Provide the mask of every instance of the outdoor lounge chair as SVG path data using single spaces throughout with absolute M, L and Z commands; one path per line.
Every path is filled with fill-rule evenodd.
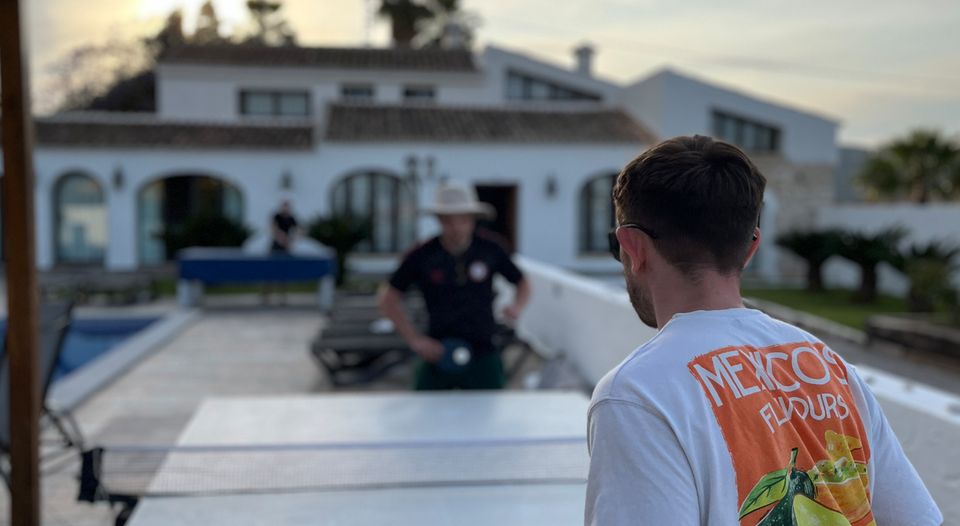
M 338 298 L 329 316 L 328 324 L 318 334 L 311 344 L 310 352 L 321 367 L 327 372 L 334 386 L 344 386 L 372 381 L 393 368 L 405 362 L 413 356 L 405 341 L 394 331 L 381 332 L 376 329 L 383 315 L 377 309 L 375 295 L 362 296 L 342 296 Z M 416 297 L 405 301 L 414 325 L 424 328 L 426 321 L 426 312 L 421 299 Z
M 334 386 L 338 387 L 370 382 L 397 366 L 406 362 L 415 355 L 397 332 L 376 332 L 376 325 L 382 316 L 376 307 L 372 295 L 365 298 L 353 296 L 343 301 L 338 301 L 330 315 L 328 326 L 323 328 L 311 344 L 311 353 L 319 364 L 328 374 Z M 512 328 L 500 324 L 494 339 L 494 346 L 501 350 L 513 345 L 521 345 L 520 354 L 510 363 L 505 365 L 507 378 L 513 377 L 532 353 L 531 347 L 519 339 Z M 414 296 L 406 300 L 407 311 L 413 323 L 422 331 L 426 331 L 427 313 L 421 297 Z
M 55 449 L 45 452 L 41 458 L 42 463 L 49 463 L 59 458 L 61 452 L 73 449 L 82 450 L 82 434 L 69 412 L 56 411 L 50 408 L 46 402 L 46 396 L 52 381 L 59 360 L 66 334 L 72 322 L 72 302 L 51 302 L 40 305 L 39 336 L 39 357 L 42 416 L 48 424 L 53 425 L 59 435 Z M 0 460 L 0 474 L 8 488 L 10 484 L 8 467 L 10 439 L 9 382 L 9 366 L 7 357 L 5 352 L 0 363 Z

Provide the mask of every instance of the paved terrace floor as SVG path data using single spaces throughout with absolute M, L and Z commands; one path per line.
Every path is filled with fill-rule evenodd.
M 195 323 L 124 376 L 86 402 L 74 413 L 89 443 L 154 444 L 173 444 L 199 402 L 208 396 L 264 395 L 314 392 L 328 390 L 330 386 L 309 355 L 307 346 L 321 326 L 322 318 L 315 308 L 310 308 L 311 297 L 291 298 L 288 306 L 258 307 L 255 297 L 216 302 Z M 75 502 L 77 463 L 71 463 L 43 479 L 43 524 L 53 526 L 104 526 L 113 524 L 113 513 L 103 502 L 95 505 Z M 0 493 L 0 525 L 8 522 L 8 493 Z
M 172 445 L 200 402 L 209 396 L 274 395 L 331 391 L 331 384 L 308 352 L 309 344 L 325 321 L 316 309 L 314 296 L 289 294 L 285 305 L 263 306 L 258 295 L 208 296 L 205 309 L 197 321 L 122 377 L 86 402 L 74 412 L 89 444 L 129 444 Z M 76 503 L 78 462 L 70 461 L 59 469 L 43 478 L 43 525 L 48 526 L 111 526 L 115 513 L 105 504 Z M 407 390 L 412 378 L 412 368 L 403 364 L 375 382 L 354 388 L 360 390 Z M 0 525 L 9 524 L 9 494 L 3 490 L 0 494 Z M 109 316 L 112 308 L 83 309 L 79 314 Z M 174 307 L 168 304 L 143 307 L 142 311 L 156 314 Z

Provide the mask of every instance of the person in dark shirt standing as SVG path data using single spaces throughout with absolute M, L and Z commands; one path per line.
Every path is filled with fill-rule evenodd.
M 276 252 L 289 253 L 298 230 L 298 223 L 291 211 L 289 201 L 283 200 L 277 213 L 273 216 L 271 226 L 271 235 L 272 239 L 271 248 L 271 252 L 276 253 Z
M 492 341 L 495 332 L 493 276 L 499 273 L 516 287 L 515 300 L 502 312 L 507 321 L 517 321 L 530 296 L 530 286 L 505 249 L 498 243 L 476 232 L 477 216 L 490 216 L 495 211 L 489 204 L 478 202 L 473 188 L 447 181 L 438 188 L 435 206 L 425 212 L 436 214 L 441 226 L 441 233 L 411 250 L 381 290 L 379 304 L 381 310 L 394 324 L 397 331 L 422 361 L 417 368 L 415 388 L 419 390 L 454 389 L 496 389 L 504 387 L 505 379 L 501 358 Z M 424 296 L 429 319 L 428 334 L 422 334 L 410 321 L 402 305 L 403 294 L 415 284 Z M 451 358 L 445 355 L 444 342 L 448 342 L 446 353 L 450 353 L 450 341 L 463 341 L 469 349 L 469 360 L 453 368 L 444 366 Z

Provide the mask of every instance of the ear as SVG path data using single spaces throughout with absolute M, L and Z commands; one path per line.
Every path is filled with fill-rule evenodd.
M 750 247 L 748 251 L 747 257 L 744 263 L 742 268 L 746 268 L 756 253 L 759 247 L 762 238 L 760 228 L 755 228 Z
M 633 274 L 637 274 L 645 267 L 649 248 L 646 244 L 648 242 L 646 236 L 640 232 L 632 228 L 619 228 L 616 234 L 621 246 L 621 251 L 626 253 L 627 257 L 623 260 L 629 263 L 630 268 L 628 270 Z

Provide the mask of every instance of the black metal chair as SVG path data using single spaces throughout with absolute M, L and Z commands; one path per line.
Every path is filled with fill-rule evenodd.
M 56 442 L 57 448 L 51 453 L 46 454 L 41 458 L 42 462 L 50 461 L 62 451 L 75 449 L 82 452 L 83 440 L 79 427 L 68 412 L 50 408 L 46 399 L 61 353 L 67 332 L 72 322 L 72 302 L 45 302 L 40 306 L 39 335 L 39 357 L 42 416 L 45 422 L 53 426 L 60 436 Z M 0 459 L 0 475 L 9 489 L 10 482 L 9 477 L 10 414 L 9 409 L 9 367 L 7 355 L 4 351 L 0 364 Z

